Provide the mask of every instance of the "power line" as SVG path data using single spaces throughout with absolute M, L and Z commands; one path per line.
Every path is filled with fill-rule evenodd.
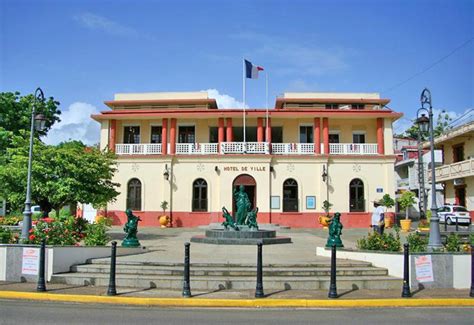
M 457 47 L 448 54 L 442 57 L 421 71 L 415 74 L 403 81 L 397 84 L 382 92 L 383 93 L 389 92 L 398 87 L 408 82 L 422 74 L 428 71 L 449 57 L 455 53 L 462 48 L 469 44 L 474 38 L 474 37 L 472 37 L 459 46 Z

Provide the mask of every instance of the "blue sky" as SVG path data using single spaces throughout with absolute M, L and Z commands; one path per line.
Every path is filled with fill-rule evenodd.
M 396 126 L 394 131 L 400 131 L 410 123 L 420 105 L 419 96 L 424 87 L 431 89 L 434 109 L 447 110 L 453 117 L 474 107 L 474 38 L 474 0 L 423 1 L 419 0 L 396 1 L 386 0 L 358 1 L 303 1 L 299 0 L 273 1 L 68 1 L 44 1 L 0 0 L 0 91 L 19 91 L 24 94 L 33 92 L 40 85 L 47 96 L 53 96 L 60 101 L 63 121 L 53 129 L 46 141 L 52 143 L 71 138 L 93 143 L 98 141 L 98 124 L 88 118 L 91 113 L 107 109 L 102 101 L 111 99 L 116 92 L 180 91 L 209 90 L 223 106 L 240 106 L 242 99 L 242 56 L 263 67 L 269 76 L 269 98 L 272 106 L 276 97 L 286 91 L 317 91 L 380 92 L 382 97 L 391 99 L 389 107 L 406 115 Z M 265 82 L 262 74 L 260 79 L 247 81 L 247 104 L 251 107 L 265 107 Z

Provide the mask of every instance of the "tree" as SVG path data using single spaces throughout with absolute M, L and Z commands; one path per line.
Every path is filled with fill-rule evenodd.
M 387 208 L 391 208 L 395 205 L 395 201 L 394 200 L 389 194 L 386 194 L 382 197 L 381 204 Z
M 409 208 L 415 204 L 415 193 L 410 191 L 405 191 L 397 200 L 399 203 L 402 210 L 405 210 L 406 215 L 405 219 L 408 220 Z
M 119 193 L 115 190 L 119 185 L 111 181 L 116 170 L 115 165 L 115 155 L 108 151 L 101 152 L 98 148 L 87 147 L 79 141 L 72 141 L 63 143 L 56 146 L 46 145 L 35 139 L 34 148 L 34 155 L 32 166 L 32 182 L 31 187 L 32 201 L 40 206 L 43 212 L 49 212 L 53 207 L 57 212 L 64 205 L 78 202 L 89 203 L 95 206 L 101 206 L 114 199 Z M 27 174 L 28 148 L 28 140 L 21 136 L 14 136 L 11 147 L 7 149 L 6 161 L 0 170 L 0 196 L 4 196 L 14 207 L 20 208 L 25 200 L 25 194 Z
M 440 135 L 449 129 L 449 125 L 452 119 L 451 119 L 447 113 L 441 112 L 438 116 L 436 123 L 436 125 L 434 128 L 434 137 L 436 137 Z M 415 121 L 413 121 L 413 125 L 404 132 L 404 136 L 408 137 L 409 138 L 417 139 L 418 138 L 419 128 Z M 428 139 L 429 134 L 421 134 L 421 139 L 424 141 Z

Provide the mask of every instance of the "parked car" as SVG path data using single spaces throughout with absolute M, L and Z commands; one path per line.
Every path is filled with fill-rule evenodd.
M 456 219 L 459 224 L 471 224 L 471 217 L 469 211 L 465 207 L 456 205 L 442 205 L 438 210 L 438 216 L 441 224 L 446 222 L 449 226 L 456 223 Z

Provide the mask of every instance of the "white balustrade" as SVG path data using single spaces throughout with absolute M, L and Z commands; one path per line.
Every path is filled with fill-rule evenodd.
M 312 143 L 272 143 L 272 154 L 274 154 L 279 155 L 277 154 L 286 155 L 301 155 L 314 154 L 314 144 Z
M 226 154 L 242 154 L 246 153 L 253 154 L 269 154 L 269 147 L 268 143 L 264 142 L 221 142 L 221 153 Z
M 344 154 L 349 155 L 353 154 L 358 155 L 378 155 L 378 148 L 377 144 L 352 143 L 330 143 L 329 148 L 330 154 Z
M 176 146 L 176 154 L 217 154 L 218 152 L 218 144 L 216 143 L 177 143 Z
M 116 144 L 115 146 L 115 150 L 116 154 L 121 155 L 142 155 L 157 154 L 161 154 L 162 152 L 162 144 L 160 143 L 153 143 L 149 144 Z

